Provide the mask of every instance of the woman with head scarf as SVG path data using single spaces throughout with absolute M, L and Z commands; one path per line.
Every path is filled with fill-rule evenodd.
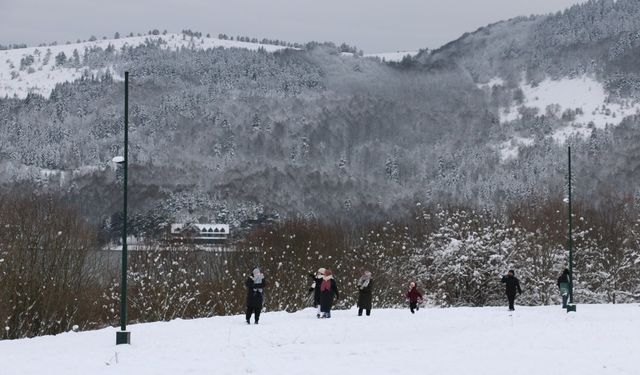
M 337 285 L 330 269 L 326 269 L 320 285 L 320 304 L 321 308 L 322 318 L 331 318 L 331 309 L 333 304 L 334 298 L 338 299 L 339 295 Z
M 313 305 L 317 310 L 317 318 L 320 318 L 321 316 L 320 306 L 321 284 L 322 283 L 325 271 L 325 268 L 319 268 L 314 276 L 312 273 L 309 275 L 313 282 L 308 292 L 313 292 Z
M 373 284 L 372 273 L 369 271 L 365 271 L 363 275 L 360 278 L 357 283 L 358 291 L 358 316 L 362 316 L 363 310 L 366 310 L 366 315 L 369 316 L 371 312 L 372 306 L 372 292 Z
M 261 310 L 262 310 L 264 300 L 263 291 L 266 284 L 264 276 L 259 268 L 255 266 L 245 283 L 247 290 L 247 300 L 246 320 L 247 324 L 250 324 L 250 319 L 253 314 L 255 317 L 255 324 L 258 324 Z

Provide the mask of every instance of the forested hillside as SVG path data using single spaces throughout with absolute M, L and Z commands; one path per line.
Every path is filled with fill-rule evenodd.
M 567 143 L 574 145 L 578 196 L 599 203 L 604 190 L 634 197 L 638 178 L 635 174 L 638 119 L 632 114 L 635 88 L 639 5 L 635 1 L 590 1 L 554 15 L 515 19 L 484 27 L 445 46 L 393 64 L 342 53 L 345 49 L 329 44 L 310 43 L 302 48 L 273 51 L 201 46 L 209 42 L 198 33 L 186 35 L 187 44 L 171 49 L 169 37 L 155 36 L 140 44 L 87 48 L 76 57 L 52 58 L 59 67 L 81 71 L 81 79 L 57 85 L 48 98 L 33 93 L 24 98 L 0 98 L 0 177 L 5 186 L 29 180 L 46 189 L 58 190 L 82 203 L 84 213 L 97 223 L 106 223 L 117 211 L 120 190 L 112 157 L 122 151 L 123 71 L 131 73 L 131 184 L 133 212 L 143 216 L 160 216 L 169 220 L 204 219 L 236 222 L 261 215 L 320 218 L 344 217 L 357 222 L 403 214 L 414 201 L 497 209 L 537 197 L 557 197 L 564 193 Z M 524 106 L 522 85 L 587 75 L 609 95 L 602 106 L 618 101 L 630 108 L 611 123 L 576 124 L 576 114 L 591 112 L 590 107 L 535 111 Z M 21 79 L 29 78 L 29 56 L 14 65 Z M 522 105 L 513 120 L 501 113 L 518 104 Z M 497 84 L 481 86 L 493 78 Z

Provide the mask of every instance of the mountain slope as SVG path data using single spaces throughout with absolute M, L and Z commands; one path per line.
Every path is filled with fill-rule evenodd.
M 590 1 L 554 15 L 509 20 L 490 25 L 435 50 L 395 64 L 341 53 L 342 49 L 331 44 L 310 43 L 300 50 L 285 49 L 272 52 L 235 48 L 198 48 L 210 42 L 196 37 L 183 48 L 170 48 L 159 39 L 123 48 L 87 48 L 79 67 L 69 58 L 57 68 L 89 73 L 77 81 L 58 84 L 47 98 L 39 95 L 0 99 L 0 181 L 9 186 L 25 180 L 59 190 L 84 203 L 84 209 L 94 222 L 104 221 L 116 212 L 119 193 L 112 157 L 120 152 L 122 140 L 122 73 L 131 71 L 131 190 L 138 198 L 132 202 L 134 212 L 158 212 L 173 220 L 193 220 L 232 211 L 245 218 L 277 213 L 284 217 L 341 218 L 358 221 L 405 214 L 416 201 L 501 210 L 524 200 L 563 195 L 567 143 L 575 150 L 575 166 L 581 197 L 597 204 L 613 186 L 634 197 L 640 178 L 631 172 L 638 159 L 636 153 L 639 102 L 635 95 L 637 44 L 639 6 L 634 1 Z
M 179 185 L 214 192 L 219 199 L 249 199 L 285 212 L 340 212 L 346 208 L 381 201 L 381 209 L 404 197 L 413 196 L 414 189 L 433 172 L 424 169 L 421 160 L 434 160 L 425 144 L 453 150 L 451 142 L 479 140 L 485 129 L 485 117 L 474 117 L 470 109 L 483 107 L 484 98 L 466 92 L 474 85 L 445 76 L 432 77 L 409 71 L 399 71 L 374 60 L 340 56 L 330 47 L 319 46 L 307 51 L 284 51 L 273 54 L 259 51 L 213 49 L 169 51 L 153 45 L 144 45 L 115 56 L 105 51 L 92 52 L 99 61 L 118 61 L 117 73 L 127 68 L 131 71 L 133 86 L 131 90 L 132 160 L 137 167 L 132 176 L 133 184 L 158 185 L 174 190 Z M 121 141 L 122 105 L 122 85 L 106 74 L 98 79 L 87 79 L 58 86 L 48 99 L 33 96 L 23 100 L 9 99 L 4 101 L 0 111 L 5 119 L 3 151 L 25 167 L 9 169 L 5 180 L 41 175 L 39 168 L 56 171 L 62 181 L 72 181 L 67 175 L 88 165 L 97 167 L 97 173 L 107 173 L 106 168 Z M 463 102 L 467 110 L 456 114 L 449 109 Z M 467 128 L 464 139 L 448 137 L 463 128 Z M 394 196 L 380 198 L 384 191 L 394 191 Z M 283 201 L 283 197 L 295 197 L 294 203 Z M 461 93 L 454 101 L 451 92 Z M 443 143 L 441 135 L 451 139 Z
M 479 29 L 473 33 L 469 33 L 431 53 L 424 52 L 416 57 L 428 67 L 455 66 L 467 69 L 476 82 L 483 83 L 495 77 L 501 77 L 510 85 L 518 84 L 524 72 L 526 83 L 536 83 L 547 77 L 554 79 L 585 74 L 595 74 L 600 81 L 607 82 L 609 91 L 628 95 L 636 92 L 638 86 L 616 87 L 616 77 L 621 74 L 636 76 L 639 71 L 637 57 L 640 46 L 639 34 L 640 30 L 640 4 L 633 0 L 591 0 L 554 14 L 545 16 L 522 17 L 496 23 Z
M 206 37 L 196 37 L 183 34 L 166 34 L 160 35 L 133 36 L 115 39 L 108 39 L 77 43 L 5 50 L 0 52 L 0 97 L 17 97 L 23 99 L 30 93 L 48 97 L 57 84 L 74 81 L 86 76 L 101 76 L 108 72 L 112 74 L 116 80 L 124 80 L 122 73 L 113 71 L 115 64 L 103 64 L 98 60 L 91 61 L 89 51 L 101 50 L 114 52 L 115 56 L 124 49 L 152 44 L 156 44 L 163 49 L 176 51 L 184 48 L 202 50 L 217 48 L 238 48 L 250 50 L 256 50 L 261 49 L 269 52 L 273 52 L 285 48 L 280 46 L 228 40 Z
M 578 5 L 552 15 L 512 19 L 483 27 L 456 40 L 431 53 L 422 52 L 416 60 L 429 70 L 456 69 L 468 74 L 491 98 L 492 112 L 499 117 L 507 138 L 496 147 L 503 161 L 517 157 L 519 148 L 533 145 L 535 138 L 541 135 L 562 144 L 571 137 L 589 138 L 595 129 L 603 129 L 621 124 L 624 118 L 640 113 L 639 66 L 640 5 L 635 1 L 619 1 L 597 0 Z

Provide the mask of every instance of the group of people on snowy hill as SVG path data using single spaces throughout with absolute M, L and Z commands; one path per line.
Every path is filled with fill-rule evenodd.
M 336 281 L 331 270 L 324 268 L 320 268 L 314 273 L 309 274 L 312 284 L 308 291 L 313 294 L 313 304 L 317 311 L 317 318 L 331 318 L 331 309 L 335 300 L 339 299 L 339 293 Z M 246 281 L 247 299 L 246 321 L 249 325 L 253 314 L 255 324 L 258 324 L 264 300 L 265 277 L 259 268 L 255 267 Z M 358 291 L 358 316 L 362 316 L 364 311 L 368 317 L 371 314 L 374 282 L 370 271 L 365 271 L 356 284 Z M 505 286 L 505 291 L 509 306 L 509 311 L 513 311 L 516 295 L 522 294 L 522 290 L 513 270 L 509 270 L 507 274 L 501 277 L 501 281 Z M 419 305 L 423 300 L 423 296 L 417 287 L 417 282 L 411 281 L 405 296 L 409 304 L 409 309 L 412 314 L 419 310 Z M 570 290 L 571 277 L 569 269 L 565 269 L 558 279 L 557 284 L 562 296 L 563 308 L 566 308 Z

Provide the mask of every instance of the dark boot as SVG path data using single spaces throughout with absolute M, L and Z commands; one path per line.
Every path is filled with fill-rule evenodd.
M 252 308 L 248 307 L 247 306 L 246 315 L 246 323 L 249 324 L 250 324 L 250 320 L 253 310 Z
M 508 295 L 509 309 L 510 311 L 514 311 L 514 309 L 515 295 Z

